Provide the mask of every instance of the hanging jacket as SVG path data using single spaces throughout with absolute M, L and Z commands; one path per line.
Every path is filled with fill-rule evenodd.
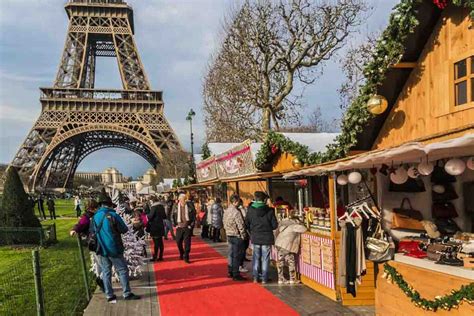
M 253 244 L 262 245 L 273 245 L 275 241 L 273 232 L 278 226 L 278 222 L 275 215 L 274 209 L 269 207 L 265 203 L 261 202 L 254 202 L 249 206 L 245 220 L 246 225 L 250 233 L 251 241 Z
M 300 246 L 300 235 L 306 231 L 306 227 L 295 220 L 289 219 L 285 219 L 280 222 L 277 231 L 277 236 L 275 242 L 275 246 L 286 250 L 291 253 L 298 253 Z
M 113 209 L 105 207 L 101 207 L 91 219 L 90 232 L 96 232 L 99 248 L 96 254 L 106 257 L 117 257 L 123 254 L 124 249 L 121 237 L 121 234 L 125 233 L 129 230 L 127 226 L 119 215 Z
M 214 205 L 213 203 L 211 210 L 212 226 L 219 229 L 223 227 L 223 209 L 221 204 L 215 203 Z

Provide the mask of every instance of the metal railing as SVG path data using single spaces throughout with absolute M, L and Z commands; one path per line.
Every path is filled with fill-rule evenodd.
M 59 99 L 68 99 L 66 100 L 82 99 L 120 101 L 137 101 L 162 102 L 162 91 L 133 90 L 128 90 L 84 89 L 54 88 L 41 88 L 40 100 Z
M 53 225 L 45 225 L 41 227 L 0 227 L 0 245 L 35 245 L 45 247 L 57 242 L 56 225 L 52 224 Z
M 68 252 L 68 265 L 63 264 L 65 259 L 52 254 L 47 248 L 37 248 L 28 253 L 24 251 L 15 255 L 14 264 L 6 267 L 0 267 L 0 315 L 36 315 L 40 316 L 49 315 L 80 315 L 92 297 L 92 275 L 89 270 L 90 266 L 85 259 L 86 254 L 81 243 L 80 237 L 78 237 L 78 246 L 77 251 Z

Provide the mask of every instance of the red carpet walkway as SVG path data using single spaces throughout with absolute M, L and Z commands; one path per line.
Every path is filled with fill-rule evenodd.
M 191 315 L 208 315 L 212 316 L 229 315 L 299 315 L 295 311 L 261 286 L 250 281 L 236 282 L 227 278 L 227 260 L 198 237 L 192 237 L 191 264 L 186 264 L 179 259 L 179 254 L 174 240 L 165 240 L 164 261 L 155 263 L 154 268 L 159 303 L 162 316 Z M 250 274 L 246 275 L 251 279 Z

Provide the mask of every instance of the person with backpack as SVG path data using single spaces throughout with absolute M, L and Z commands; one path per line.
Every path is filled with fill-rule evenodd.
M 81 216 L 79 220 L 70 231 L 70 236 L 73 237 L 77 235 L 85 237 L 89 235 L 90 227 L 91 220 L 98 208 L 98 204 L 96 200 L 90 199 L 87 204 L 86 210 Z M 100 278 L 101 272 L 100 266 L 98 266 L 97 275 L 100 275 L 96 278 L 96 282 L 99 286 L 104 293 L 105 291 L 104 284 L 101 277 Z M 92 252 L 96 262 L 98 262 L 98 258 L 96 253 Z
M 154 195 L 150 199 L 152 203 L 150 208 L 150 212 L 148 216 L 148 231 L 153 239 L 154 249 L 152 261 L 163 261 L 164 247 L 163 238 L 165 230 L 164 223 L 164 219 L 166 219 L 166 214 L 164 204 L 159 201 Z
M 261 270 L 261 280 L 262 284 L 266 284 L 268 281 L 268 274 L 270 259 L 270 254 L 271 248 L 275 241 L 273 232 L 278 226 L 278 222 L 273 208 L 271 208 L 267 205 L 268 197 L 264 192 L 256 191 L 254 194 L 254 200 L 249 207 L 245 219 L 246 225 L 250 233 L 251 241 L 253 245 L 253 260 L 252 264 L 253 268 L 253 279 L 254 283 L 258 283 L 260 275 L 259 271 Z
M 90 228 L 91 237 L 95 241 L 95 251 L 97 255 L 99 265 L 102 270 L 102 278 L 104 285 L 106 297 L 108 302 L 115 302 L 117 298 L 113 290 L 111 276 L 112 278 L 112 265 L 115 268 L 123 290 L 123 296 L 125 300 L 133 300 L 140 299 L 140 296 L 134 294 L 131 290 L 129 282 L 129 275 L 127 263 L 123 256 L 124 248 L 121 237 L 121 234 L 128 232 L 128 228 L 120 216 L 115 212 L 113 203 L 109 197 L 102 194 L 99 198 L 99 203 L 100 207 L 96 213 L 92 218 Z

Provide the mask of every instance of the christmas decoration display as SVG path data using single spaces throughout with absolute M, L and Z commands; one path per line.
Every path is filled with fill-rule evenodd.
M 386 262 L 384 265 L 384 273 L 382 277 L 388 280 L 388 282 L 395 283 L 405 294 L 413 302 L 416 307 L 419 307 L 425 310 L 436 311 L 439 309 L 449 310 L 458 308 L 461 303 L 466 302 L 470 304 L 474 304 L 474 282 L 468 285 L 464 285 L 458 290 L 452 290 L 451 293 L 443 296 L 436 296 L 434 300 L 429 300 L 421 297 L 421 294 L 406 282 L 401 274 L 393 267 Z
M 292 161 L 293 168 L 294 167 L 298 169 L 302 167 L 303 165 L 301 161 L 300 161 L 298 157 L 295 157 Z
M 379 115 L 385 112 L 388 106 L 388 102 L 386 98 L 384 96 L 378 95 L 374 95 L 372 96 L 371 96 L 367 103 L 367 108 L 369 112 L 375 115 Z
M 466 163 L 467 168 L 471 170 L 474 170 L 474 157 L 470 157 L 470 159 L 469 157 Z
M 425 176 L 429 175 L 433 172 L 434 168 L 434 164 L 430 162 L 426 161 L 425 161 L 421 163 L 420 163 L 417 168 L 420 174 Z
M 466 165 L 464 161 L 458 158 L 454 158 L 447 161 L 444 167 L 446 172 L 451 175 L 455 176 L 460 175 L 465 171 L 466 167 Z
M 348 181 L 352 184 L 357 184 L 361 182 L 362 180 L 362 176 L 359 172 L 355 171 L 350 173 L 349 173 L 348 177 Z
M 405 183 L 408 179 L 408 174 L 406 169 L 402 166 L 398 167 L 393 173 L 390 174 L 390 179 L 393 183 L 397 184 L 401 184 Z
M 348 184 L 348 179 L 347 175 L 343 174 L 342 174 L 338 176 L 336 180 L 338 184 L 343 186 Z
M 407 172 L 407 173 L 410 178 L 414 179 L 418 178 L 420 174 L 418 170 L 415 166 L 410 166 Z
M 144 261 L 143 250 L 146 245 L 145 237 L 137 237 L 136 233 L 133 231 L 132 216 L 125 213 L 125 205 L 120 191 L 114 190 L 112 199 L 113 203 L 117 205 L 116 210 L 117 214 L 121 216 L 128 228 L 128 232 L 122 235 L 122 240 L 124 247 L 124 253 L 123 255 L 127 263 L 129 271 L 129 276 L 132 278 L 137 278 L 141 276 L 143 272 L 142 267 L 143 269 Z M 98 266 L 92 253 L 91 256 L 91 271 L 95 273 L 98 277 Z M 113 281 L 119 282 L 118 275 L 113 267 Z

